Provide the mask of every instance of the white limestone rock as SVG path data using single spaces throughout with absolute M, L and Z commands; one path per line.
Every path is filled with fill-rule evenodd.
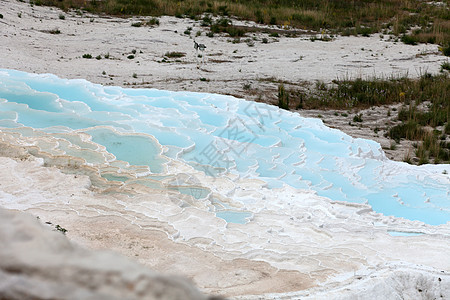
M 72 243 L 61 233 L 47 229 L 34 217 L 28 214 L 0 208 L 0 299 L 151 299 L 207 299 L 196 288 L 185 279 L 165 276 L 152 271 L 139 264 L 112 252 L 86 250 Z
M 290 299 L 315 300 L 327 300 L 331 299 L 336 300 L 381 300 L 390 299 L 394 300 L 411 299 L 449 299 L 450 291 L 450 275 L 448 272 L 422 266 L 402 263 L 386 263 L 374 269 L 359 270 L 353 274 L 344 275 L 340 278 L 335 278 L 319 287 L 297 292 L 273 294 L 266 294 L 262 298 L 267 299 L 292 300 Z M 253 295 L 238 297 L 236 299 L 245 300 L 255 299 L 259 296 Z

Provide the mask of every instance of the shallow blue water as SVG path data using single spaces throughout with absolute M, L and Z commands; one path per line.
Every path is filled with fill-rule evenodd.
M 423 233 L 409 232 L 392 231 L 388 231 L 388 234 L 392 236 L 403 236 L 407 237 L 412 236 L 418 236 L 423 235 Z
M 216 212 L 216 216 L 217 216 L 225 220 L 230 223 L 244 224 L 247 223 L 249 218 L 251 218 L 252 214 L 248 212 L 236 211 L 229 211 L 223 210 L 225 211 L 220 211 Z
M 226 170 L 246 176 L 265 180 L 271 188 L 280 187 L 286 184 L 298 188 L 315 190 L 319 195 L 335 200 L 370 204 L 375 211 L 435 225 L 450 222 L 449 177 L 441 174 L 443 169 L 450 171 L 450 166 L 425 166 L 417 167 L 387 160 L 379 145 L 373 141 L 353 138 L 337 130 L 328 128 L 318 119 L 303 118 L 297 114 L 259 103 L 249 102 L 229 96 L 202 93 L 174 92 L 149 89 L 128 89 L 117 87 L 107 87 L 80 80 L 65 80 L 49 74 L 37 75 L 11 70 L 0 70 L 0 127 L 9 128 L 28 126 L 51 133 L 69 133 L 76 130 L 89 134 L 93 142 L 102 145 L 119 160 L 125 161 L 132 165 L 148 166 L 154 175 L 163 171 L 166 160 L 162 155 L 161 145 L 166 146 L 165 155 L 183 160 L 211 176 L 218 176 Z M 220 215 L 230 221 L 243 220 L 241 216 L 226 212 Z M 61 136 L 82 149 L 87 146 L 68 137 Z M 121 176 L 106 174 L 105 178 L 121 180 Z

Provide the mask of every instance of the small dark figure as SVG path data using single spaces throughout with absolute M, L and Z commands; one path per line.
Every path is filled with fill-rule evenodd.
M 199 48 L 200 51 L 204 51 L 206 48 L 207 47 L 203 44 L 198 44 L 194 39 L 194 47 L 197 52 Z
M 194 48 L 196 51 L 198 57 L 198 50 L 202 51 L 203 52 L 206 48 L 207 47 L 203 44 L 201 44 L 197 43 L 194 39 Z M 202 63 L 204 60 L 204 56 L 202 53 Z

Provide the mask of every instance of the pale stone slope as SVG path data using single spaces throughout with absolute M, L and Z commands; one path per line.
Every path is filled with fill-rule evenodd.
M 92 251 L 84 249 L 72 243 L 61 232 L 53 232 L 40 224 L 37 218 L 28 214 L 11 211 L 0 208 L 0 264 L 0 299 L 90 299 L 94 300 L 105 299 L 207 299 L 195 287 L 183 279 L 172 276 L 168 277 L 152 271 L 139 264 L 117 254 L 105 251 Z

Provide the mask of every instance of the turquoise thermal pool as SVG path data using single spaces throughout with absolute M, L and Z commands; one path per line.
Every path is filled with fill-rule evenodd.
M 312 191 L 331 200 L 370 204 L 375 212 L 437 225 L 450 221 L 449 180 L 450 165 L 433 165 L 415 166 L 387 160 L 379 144 L 372 141 L 353 138 L 340 131 L 326 127 L 319 119 L 303 118 L 297 113 L 281 110 L 276 107 L 216 94 L 165 91 L 152 89 L 131 89 L 93 84 L 85 80 L 65 80 L 49 74 L 39 75 L 10 70 L 0 69 L 0 131 L 38 138 L 34 146 L 54 155 L 67 155 L 83 159 L 87 164 L 98 168 L 104 178 L 114 181 L 142 180 L 158 189 L 166 174 L 166 165 L 169 160 L 180 160 L 211 177 L 219 177 L 226 173 L 264 180 L 271 189 L 286 185 Z M 251 217 L 251 211 L 217 210 L 217 216 L 234 223 L 246 223 Z M 190 194 L 195 190 L 194 198 L 205 198 L 209 190 L 203 186 L 176 185 L 179 193 Z M 262 199 L 248 199 L 248 201 L 265 201 Z M 47 139 L 48 134 L 57 141 Z
M 393 231 L 388 231 L 388 234 L 392 236 L 405 236 L 403 237 L 418 236 L 423 235 L 423 233 L 413 232 L 409 232 Z

